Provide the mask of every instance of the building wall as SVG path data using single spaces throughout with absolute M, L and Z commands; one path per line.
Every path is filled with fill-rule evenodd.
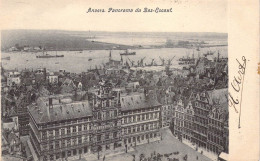
M 125 148 L 138 145 L 141 144 L 149 143 L 158 140 L 160 140 L 160 135 L 159 131 L 160 127 L 160 112 L 161 112 L 159 107 L 152 107 L 150 108 L 140 109 L 125 111 L 122 112 L 122 144 L 123 144 Z
M 184 139 L 192 143 L 198 147 L 203 148 L 216 154 L 218 154 L 223 151 L 228 153 L 228 122 L 225 122 L 224 116 L 226 113 L 222 111 L 222 113 L 218 115 L 213 115 L 211 114 L 214 108 L 209 104 L 207 96 L 204 92 L 194 97 L 190 98 L 189 103 L 185 106 L 182 99 L 177 101 L 174 105 L 175 109 L 174 113 L 173 126 L 172 124 L 174 134 L 179 140 L 183 141 Z
M 21 82 L 20 77 L 8 77 L 7 80 L 7 86 L 9 86 L 9 87 L 13 85 L 14 84 L 15 85 L 19 85 Z
M 58 123 L 52 122 L 44 124 L 36 124 L 35 119 L 37 119 L 30 115 L 30 135 L 31 141 L 37 152 L 40 160 L 55 160 L 59 158 L 67 158 L 71 156 L 78 156 L 83 153 L 94 153 L 98 154 L 105 151 L 112 151 L 118 148 L 125 149 L 131 146 L 153 142 L 161 139 L 161 135 L 159 132 L 161 125 L 161 105 L 147 107 L 140 109 L 133 109 L 126 111 L 121 111 L 120 100 L 120 94 L 105 86 L 101 86 L 97 92 L 89 96 L 89 101 L 92 108 L 92 116 L 87 118 L 76 118 L 73 120 L 63 120 Z
M 226 142 L 227 134 L 225 130 L 226 130 L 224 123 L 225 123 L 223 117 L 224 113 L 221 113 L 219 109 L 220 108 L 214 108 L 211 113 L 209 117 L 208 137 L 208 143 L 207 148 L 215 153 L 219 154 L 223 151 L 226 151 L 227 147 Z
M 54 160 L 60 158 L 66 158 L 72 156 L 90 152 L 90 147 L 93 142 L 93 138 L 91 118 L 85 118 L 85 119 L 70 121 L 62 122 L 58 124 L 42 125 L 36 125 L 32 118 L 30 121 L 30 137 L 34 146 L 41 160 Z
M 177 139 L 182 140 L 184 124 L 184 105 L 181 99 L 179 100 L 178 100 L 176 105 L 175 106 L 174 122 L 174 134 L 179 138 Z
M 193 128 L 194 116 L 194 112 L 191 102 L 189 102 L 189 103 L 184 110 L 184 124 L 183 131 L 184 135 L 183 133 L 183 138 L 191 142 L 193 142 L 194 139 L 193 136 L 194 138 L 193 133 Z
M 169 127 L 171 122 L 172 122 L 173 117 L 174 113 L 174 108 L 173 104 L 165 104 L 167 105 L 162 105 L 162 111 L 161 109 L 162 113 L 161 111 L 162 119 L 162 123 L 161 127 L 163 128 L 165 127 Z
M 48 77 L 47 75 L 48 82 L 52 84 L 58 84 L 58 76 L 56 75 L 49 75 Z

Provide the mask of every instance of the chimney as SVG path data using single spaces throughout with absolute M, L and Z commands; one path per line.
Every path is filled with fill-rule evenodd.
M 220 54 L 218 49 L 218 55 L 217 62 L 219 62 L 219 58 Z
M 44 80 L 46 81 L 46 68 L 44 68 L 43 71 Z

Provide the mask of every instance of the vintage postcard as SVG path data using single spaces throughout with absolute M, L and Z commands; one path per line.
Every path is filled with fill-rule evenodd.
M 1 5 L 1 126 L 1 159 L 8 161 L 22 160 L 31 161 L 45 161 L 50 160 L 75 161 L 214 161 L 259 160 L 259 76 L 257 72 L 259 60 L 259 2 L 226 0 L 174 0 L 170 1 L 160 0 L 129 1 L 117 0 L 105 1 L 77 0 L 47 0 L 43 1 L 23 0 L 2 0 Z

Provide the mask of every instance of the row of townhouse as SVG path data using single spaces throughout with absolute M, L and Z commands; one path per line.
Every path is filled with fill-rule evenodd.
M 228 153 L 228 108 L 227 97 L 224 95 L 227 93 L 227 89 L 218 89 L 218 90 L 198 92 L 193 92 L 189 98 L 180 97 L 176 101 L 174 105 L 173 132 L 177 136 L 179 140 L 183 141 L 187 141 L 196 146 L 196 148 L 201 148 L 219 155 L 222 151 Z

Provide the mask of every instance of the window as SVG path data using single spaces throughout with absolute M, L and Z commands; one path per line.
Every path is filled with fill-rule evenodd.
M 77 141 L 77 138 L 76 137 L 72 139 L 73 143 L 73 145 L 76 145 Z
M 88 136 L 86 134 L 84 137 L 84 142 L 88 142 Z
M 56 154 L 56 160 L 59 159 L 60 155 L 61 154 Z
M 53 130 L 50 130 L 49 133 L 49 137 L 53 137 Z
M 84 124 L 83 126 L 84 130 L 87 130 L 87 124 Z
M 70 134 L 71 131 L 69 126 L 67 129 L 67 134 Z
M 136 116 L 133 116 L 133 122 L 137 121 L 136 120 Z
M 88 149 L 88 147 L 84 147 L 84 153 L 87 153 Z
M 97 141 L 101 141 L 101 135 L 97 135 Z
M 59 146 L 59 141 L 55 141 L 55 149 L 59 149 L 60 145 Z
M 53 143 L 50 143 L 49 145 L 49 149 L 52 150 L 54 149 Z
M 140 115 L 137 116 L 137 121 L 140 121 Z
M 110 144 L 106 145 L 106 150 L 109 150 L 110 149 L 110 145 L 108 145 Z
M 65 152 L 62 152 L 62 158 L 65 158 Z
M 105 133 L 105 138 L 106 140 L 109 139 L 109 133 L 107 133 L 106 135 Z
M 78 137 L 78 144 L 81 144 L 82 142 L 82 137 Z
M 70 146 L 71 144 L 71 140 L 69 139 L 67 139 L 67 146 Z
M 77 153 L 76 149 L 73 150 L 73 155 L 76 155 Z
M 65 140 L 62 140 L 61 142 L 62 148 L 65 147 Z
M 80 125 L 79 124 L 78 129 L 79 132 L 82 131 L 82 125 Z
M 50 155 L 50 160 L 54 160 L 54 155 Z
M 47 138 L 47 133 L 48 132 L 44 131 L 42 133 L 42 138 L 45 139 Z
M 73 132 L 76 132 L 76 126 L 73 127 Z
M 137 132 L 141 131 L 140 130 L 140 126 L 137 126 Z
M 55 129 L 55 136 L 59 136 L 59 129 Z
M 61 135 L 65 135 L 65 129 L 63 128 L 61 128 Z

